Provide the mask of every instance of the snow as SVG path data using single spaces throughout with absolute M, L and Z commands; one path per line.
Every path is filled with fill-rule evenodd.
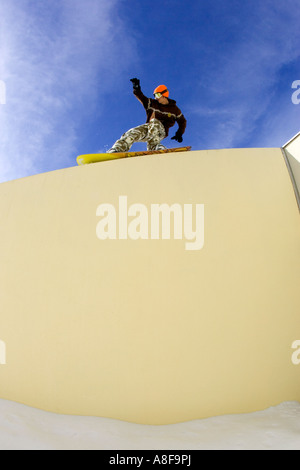
M 162 450 L 210 450 L 214 449 L 223 450 L 300 450 L 300 403 L 292 401 L 285 402 L 265 410 L 247 414 L 221 416 L 175 424 L 158 426 L 133 424 L 127 422 L 104 418 L 61 415 L 47 412 L 6 400 L 0 400 L 0 450 L 145 450 L 149 449 Z

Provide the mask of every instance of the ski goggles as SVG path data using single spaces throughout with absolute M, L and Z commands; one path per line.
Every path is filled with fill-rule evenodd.
M 161 92 L 154 93 L 154 97 L 157 99 L 161 98 L 163 95 L 164 92 L 165 94 L 168 90 L 166 89 Z

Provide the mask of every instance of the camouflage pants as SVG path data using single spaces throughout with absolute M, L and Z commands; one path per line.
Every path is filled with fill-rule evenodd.
M 160 121 L 156 119 L 152 119 L 150 122 L 136 127 L 129 130 L 122 135 L 120 139 L 115 142 L 111 149 L 108 150 L 107 153 L 122 152 L 127 152 L 135 142 L 147 142 L 147 151 L 166 149 L 161 143 L 161 142 L 166 136 L 165 130 L 163 125 Z

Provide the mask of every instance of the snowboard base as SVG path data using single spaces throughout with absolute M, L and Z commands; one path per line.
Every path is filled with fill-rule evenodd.
M 185 147 L 181 147 L 169 149 L 160 150 L 152 151 L 140 151 L 130 152 L 108 153 L 88 154 L 82 155 L 77 156 L 77 164 L 80 165 L 112 160 L 123 158 L 134 157 L 146 155 L 159 154 L 188 151 L 191 149 L 191 146 L 187 146 Z

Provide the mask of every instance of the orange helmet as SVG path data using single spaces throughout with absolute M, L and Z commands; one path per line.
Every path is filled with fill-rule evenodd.
M 164 85 L 159 85 L 159 86 L 155 88 L 154 93 L 153 91 L 154 97 L 156 94 L 160 94 L 162 96 L 169 97 L 169 92 L 166 86 Z

